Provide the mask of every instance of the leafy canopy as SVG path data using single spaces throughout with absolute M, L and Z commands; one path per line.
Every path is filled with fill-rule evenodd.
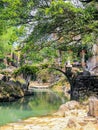
M 14 26 L 18 27 L 19 25 L 27 27 L 27 32 L 29 31 L 28 29 L 31 29 L 29 33 L 23 42 L 19 44 L 22 44 L 22 53 L 24 53 L 27 55 L 32 56 L 33 52 L 35 55 L 35 51 L 37 51 L 42 50 L 45 46 L 45 48 L 48 47 L 65 51 L 71 48 L 75 48 L 73 49 L 74 51 L 77 46 L 77 50 L 80 46 L 84 46 L 84 44 L 89 46 L 96 42 L 98 31 L 98 4 L 94 1 L 92 1 L 83 8 L 78 8 L 73 5 L 69 2 L 66 2 L 62 0 L 40 0 L 42 1 L 36 0 L 2 0 L 1 3 L 2 7 L 0 10 L 2 12 L 0 15 L 0 21 L 2 24 L 2 28 L 4 23 L 5 22 L 2 22 L 7 20 L 7 27 L 15 25 Z

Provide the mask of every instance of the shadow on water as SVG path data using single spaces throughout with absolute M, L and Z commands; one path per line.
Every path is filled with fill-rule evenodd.
M 35 91 L 33 96 L 28 96 L 20 99 L 14 102 L 8 102 L 0 103 L 0 125 L 3 125 L 7 123 L 19 121 L 26 118 L 33 116 L 41 116 L 51 114 L 57 110 L 62 103 L 66 102 L 66 97 L 62 97 L 52 91 L 45 91 L 47 92 L 41 91 Z

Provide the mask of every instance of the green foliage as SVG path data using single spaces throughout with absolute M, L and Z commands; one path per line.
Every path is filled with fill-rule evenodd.
M 82 40 L 83 45 L 87 46 L 88 43 L 88 47 L 89 46 L 93 45 L 95 41 L 94 34 L 85 34 L 85 35 Z
M 40 62 L 44 62 L 42 61 L 47 62 L 48 60 L 48 63 L 50 59 L 51 61 L 49 62 L 54 62 L 54 58 L 57 58 L 57 54 L 56 50 L 52 47 L 45 47 L 38 52 L 38 51 L 33 50 L 31 46 L 27 44 L 21 51 L 21 64 L 24 64 L 25 61 L 23 60 L 27 59 L 27 60 L 32 62 L 32 64 L 36 64 L 36 63 L 40 64 Z
M 35 25 L 34 29 L 28 39 L 27 38 L 28 45 L 32 45 L 32 49 L 39 50 L 47 46 L 49 47 L 51 46 L 52 48 L 64 50 L 65 47 L 65 51 L 69 45 L 69 49 L 71 47 L 70 43 L 73 42 L 73 43 L 76 47 L 75 42 L 77 45 L 79 41 L 78 40 L 74 40 L 74 37 L 80 34 L 80 40 L 82 40 L 84 42 L 88 43 L 88 40 L 84 38 L 86 37 L 90 37 L 88 36 L 92 34 L 96 28 L 95 20 L 94 22 L 95 16 L 95 8 L 92 6 L 88 6 L 84 9 L 80 8 L 77 8 L 74 6 L 69 2 L 65 2 L 62 0 L 57 0 L 59 1 L 55 1 L 51 2 L 50 6 L 47 7 L 43 9 L 44 8 L 40 8 L 37 13 L 36 16 L 38 24 L 36 25 Z M 49 38 L 52 33 L 53 35 L 53 32 L 56 36 L 56 38 L 57 39 Z M 59 39 L 60 39 L 63 38 L 63 40 L 56 40 Z M 93 21 L 93 25 L 92 23 Z M 36 38 L 37 36 L 37 40 Z M 89 40 L 91 40 L 90 38 Z M 95 36 L 94 37 L 95 39 Z
M 0 36 L 0 58 L 4 58 L 11 54 L 14 49 L 13 48 L 17 45 L 12 45 L 14 44 L 16 44 L 14 43 L 19 41 L 19 36 L 23 35 L 24 29 L 24 27 L 22 26 L 17 28 L 15 27 L 11 27 L 2 32 L 2 34 Z
M 9 52 L 7 51 L 12 49 L 10 47 L 5 45 L 11 44 L 10 45 L 14 43 L 15 42 L 20 42 L 21 56 L 21 60 L 26 59 L 24 60 L 31 61 L 32 61 L 33 64 L 43 62 L 44 59 L 48 59 L 50 62 L 54 62 L 55 58 L 58 58 L 56 50 L 60 50 L 68 52 L 66 53 L 68 54 L 63 54 L 63 64 L 67 58 L 68 56 L 71 60 L 74 56 L 76 59 L 81 48 L 85 46 L 91 46 L 87 48 L 91 48 L 92 44 L 96 42 L 98 31 L 98 13 L 97 2 L 93 1 L 85 6 L 85 8 L 77 8 L 69 2 L 66 2 L 62 0 L 52 0 L 54 1 L 46 0 L 41 1 L 37 0 L 6 0 L 2 0 L 0 3 L 0 12 L 1 10 L 0 18 L 0 22 L 1 26 L 0 30 L 0 34 L 3 34 L 0 36 L 0 52 L 2 58 L 5 54 L 2 56 L 2 52 L 1 50 L 5 50 L 3 52 Z M 25 38 L 24 43 L 23 41 L 21 42 L 20 38 L 18 37 L 25 36 L 24 32 L 29 30 L 24 28 L 27 27 L 32 29 L 31 33 L 26 37 Z M 80 39 L 76 40 L 75 37 L 79 36 L 77 35 L 80 35 Z M 69 54 L 69 50 L 73 50 L 73 54 Z
M 46 67 L 42 69 L 40 69 L 40 70 L 37 74 L 37 79 L 42 82 L 44 83 L 49 81 L 47 80 L 51 79 L 50 78 L 49 72 L 47 68 Z
M 5 64 L 4 63 L 0 63 L 0 69 L 2 69 L 6 68 Z
M 75 13 L 79 11 L 81 12 L 82 10 L 80 8 L 76 8 L 69 2 L 64 2 L 63 0 L 60 0 L 56 1 L 52 1 L 50 7 L 48 8 L 46 8 L 45 12 L 48 16 L 49 14 L 52 15 L 56 15 L 54 16 L 59 15 L 61 15 L 65 13 L 65 9 L 66 11 L 66 13 L 71 11 L 71 13 Z
M 19 75 L 23 74 L 23 77 L 29 76 L 29 75 L 33 76 L 34 79 L 36 77 L 36 73 L 40 70 L 39 69 L 37 66 L 33 66 L 25 65 L 19 68 L 13 72 L 13 75 L 16 77 Z
M 30 10 L 33 5 L 33 1 L 31 4 L 31 0 L 27 1 L 23 0 L 19 1 L 21 0 L 13 0 L 15 1 L 11 0 L 1 0 L 4 2 L 2 2 L 5 7 L 3 8 L 2 13 L 0 16 L 0 19 L 7 20 L 11 19 L 10 20 L 9 22 L 8 20 L 9 25 L 12 25 L 22 23 L 20 22 L 24 23 L 24 19 L 26 22 L 28 18 L 28 14 L 29 15 L 31 10 Z

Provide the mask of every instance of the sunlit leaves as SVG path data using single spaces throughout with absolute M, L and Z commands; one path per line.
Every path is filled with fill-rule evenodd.
M 25 37 L 24 43 L 20 41 L 20 44 L 23 44 L 22 49 L 22 53 L 26 53 L 28 59 L 28 56 L 33 57 L 39 60 L 43 60 L 43 57 L 46 58 L 48 53 L 49 59 L 52 55 L 56 55 L 52 52 L 51 48 L 56 49 L 67 50 L 76 45 L 81 43 L 81 44 L 85 45 L 89 43 L 92 44 L 97 36 L 98 31 L 97 27 L 98 27 L 97 17 L 96 8 L 94 8 L 93 3 L 91 5 L 89 4 L 83 8 L 78 8 L 69 2 L 61 0 L 52 0 L 54 1 L 48 0 L 13 0 L 2 0 L 1 5 L 0 11 L 2 12 L 0 15 L 0 21 L 1 27 L 0 31 L 2 35 L 3 33 L 2 29 L 3 30 L 5 30 L 5 27 L 7 28 L 7 34 L 3 37 L 1 38 L 5 39 L 9 37 L 7 42 L 6 40 L 6 42 L 11 44 L 18 41 L 22 37 L 20 36 L 24 36 L 24 29 L 28 24 L 31 29 L 30 33 L 28 28 L 27 32 L 30 34 Z M 10 27 L 11 26 L 15 26 L 18 28 L 13 28 L 12 31 L 8 31 L 8 27 Z M 40 55 L 38 58 L 38 54 L 34 52 L 36 51 L 40 51 Z M 4 27 L 4 22 L 2 21 L 6 21 L 6 27 L 5 25 Z M 50 51 L 44 48 L 49 47 Z M 79 40 L 77 37 L 80 35 L 80 36 Z
M 89 34 L 85 34 L 85 35 L 82 39 L 82 43 L 85 45 L 92 46 L 95 42 L 95 38 L 93 33 Z

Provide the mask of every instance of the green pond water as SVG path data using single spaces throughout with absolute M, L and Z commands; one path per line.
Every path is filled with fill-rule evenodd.
M 37 91 L 33 93 L 35 94 L 34 95 L 25 97 L 18 100 L 14 102 L 8 102 L 0 103 L 0 125 L 3 125 L 11 122 L 15 122 L 25 119 L 29 117 L 36 116 L 42 116 L 46 115 L 51 114 L 57 110 L 62 103 L 66 102 L 66 97 L 65 97 L 61 94 L 55 93 L 57 92 L 49 91 L 44 92 L 42 91 Z

